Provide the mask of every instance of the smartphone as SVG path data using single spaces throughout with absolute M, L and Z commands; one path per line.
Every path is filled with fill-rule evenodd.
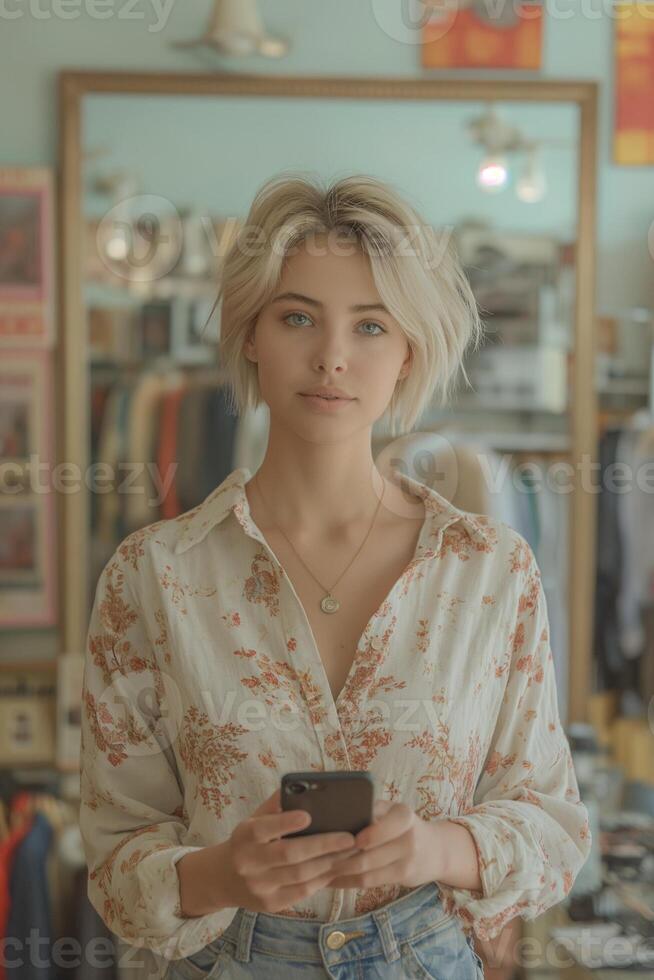
M 308 827 L 295 832 L 284 834 L 284 838 L 331 832 L 348 832 L 355 834 L 373 822 L 374 780 L 370 772 L 349 770 L 332 771 L 291 772 L 284 774 L 281 781 L 281 804 L 283 810 L 303 809 L 311 815 L 312 819 Z

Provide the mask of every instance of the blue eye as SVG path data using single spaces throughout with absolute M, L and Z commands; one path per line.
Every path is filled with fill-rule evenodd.
M 292 313 L 282 318 L 285 320 L 283 321 L 287 321 L 292 317 L 303 317 L 306 319 L 308 319 L 305 314 L 299 313 Z
M 386 332 L 382 326 L 374 321 L 368 321 L 363 325 L 367 326 L 370 325 L 378 327 L 378 328 L 382 333 Z M 376 336 L 380 334 L 378 334 L 369 334 L 369 336 Z
M 298 317 L 303 318 L 307 320 L 311 319 L 302 313 L 292 313 L 283 317 L 284 322 L 289 321 L 291 317 Z M 371 325 L 377 327 L 381 333 L 385 333 L 386 331 L 382 326 L 374 321 L 367 321 L 360 326 L 369 326 Z M 380 333 L 368 333 L 367 331 L 363 331 L 369 336 L 378 336 Z

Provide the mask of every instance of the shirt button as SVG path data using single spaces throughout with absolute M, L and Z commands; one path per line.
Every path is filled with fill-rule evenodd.
M 345 944 L 345 934 L 341 931 L 336 930 L 332 932 L 327 936 L 326 943 L 330 949 L 339 949 Z
M 379 652 L 383 649 L 383 641 L 377 637 L 376 637 L 371 640 L 371 645 L 372 649 Z

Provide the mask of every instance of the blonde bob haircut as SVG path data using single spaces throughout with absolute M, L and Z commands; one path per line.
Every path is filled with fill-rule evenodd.
M 439 234 L 389 185 L 368 175 L 351 175 L 326 186 L 299 173 L 286 171 L 274 177 L 261 186 L 253 200 L 246 221 L 232 237 L 219 272 L 219 293 L 211 312 L 221 303 L 218 352 L 221 375 L 231 394 L 231 410 L 238 415 L 261 404 L 257 365 L 246 358 L 242 349 L 261 312 L 279 285 L 285 259 L 313 235 L 348 242 L 368 256 L 372 275 L 381 300 L 404 331 L 411 351 L 409 374 L 398 381 L 385 413 L 392 436 L 410 431 L 427 406 L 437 397 L 442 405 L 448 402 L 459 367 L 469 385 L 462 358 L 468 347 L 478 348 L 483 330 L 472 291 L 447 234 Z

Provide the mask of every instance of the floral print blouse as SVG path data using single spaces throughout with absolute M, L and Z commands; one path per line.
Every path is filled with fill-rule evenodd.
M 251 517 L 244 485 L 253 475 L 244 467 L 235 470 L 198 506 L 173 519 L 159 521 L 127 535 L 106 564 L 98 580 L 89 627 L 83 686 L 80 825 L 87 860 L 89 899 L 113 934 L 168 960 L 190 955 L 223 933 L 238 909 L 229 907 L 200 917 L 182 917 L 176 863 L 186 853 L 220 842 L 279 786 L 282 773 L 300 770 L 367 770 L 374 776 L 376 798 L 406 803 L 424 820 L 450 819 L 469 828 L 478 850 L 482 893 L 439 884 L 446 911 L 457 916 L 465 933 L 493 939 L 514 916 L 532 919 L 566 896 L 589 853 L 592 838 L 558 709 L 545 598 L 533 552 L 523 536 L 500 521 L 459 510 L 428 486 L 403 476 L 403 488 L 424 499 L 426 512 L 414 556 L 365 627 L 344 686 L 335 703 L 308 619 L 289 578 Z M 365 914 L 412 890 L 390 884 L 366 889 L 325 889 L 278 914 L 330 921 Z

